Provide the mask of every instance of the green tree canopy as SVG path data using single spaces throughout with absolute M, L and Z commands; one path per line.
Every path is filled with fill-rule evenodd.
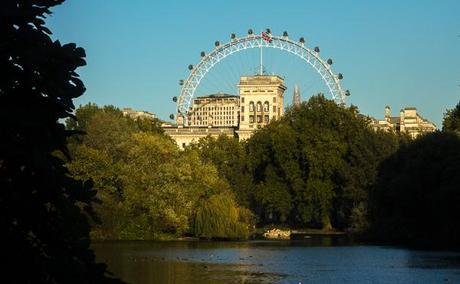
M 96 211 L 102 220 L 101 224 L 93 224 L 92 237 L 98 239 L 128 239 L 132 240 L 155 239 L 194 233 L 193 226 L 197 211 L 204 201 L 229 189 L 228 181 L 218 174 L 216 167 L 209 161 L 200 157 L 200 153 L 196 147 L 181 152 L 172 139 L 156 129 L 157 125 L 154 121 L 142 121 L 124 116 L 118 109 L 109 106 L 104 107 L 88 104 L 77 109 L 76 114 L 78 124 L 67 123 L 68 127 L 85 132 L 78 140 L 71 140 L 73 161 L 67 165 L 72 175 L 79 180 L 91 179 L 98 190 L 97 196 L 103 203 L 96 206 Z M 225 232 L 233 235 L 235 227 Z M 227 196 L 234 202 L 234 195 Z M 225 215 L 223 219 L 232 217 Z
M 58 41 L 52 41 L 50 37 L 51 32 L 44 26 L 45 17 L 51 13 L 49 9 L 64 2 L 60 0 L 26 1 L 9 1 L 3 1 L 0 11 L 0 71 L 0 131 L 1 135 L 0 150 L 0 225 L 2 229 L 2 241 L 5 245 L 2 254 L 6 261 L 1 267 L 3 279 L 13 279 L 18 283 L 103 283 L 111 280 L 105 276 L 105 265 L 96 265 L 93 252 L 89 248 L 89 227 L 87 216 L 92 215 L 92 203 L 96 193 L 91 187 L 91 183 L 77 181 L 69 176 L 63 161 L 52 153 L 58 151 L 64 155 L 68 154 L 66 140 L 70 134 L 58 120 L 71 117 L 74 106 L 71 100 L 82 95 L 86 89 L 75 71 L 78 67 L 85 65 L 85 50 L 73 43 L 63 45 Z
M 367 193 L 375 178 L 379 162 L 397 149 L 398 139 L 390 133 L 375 132 L 370 128 L 367 118 L 359 114 L 355 107 L 344 108 L 319 95 L 294 108 L 288 109 L 282 119 L 271 123 L 263 129 L 255 133 L 248 142 L 248 161 L 254 180 L 253 194 L 255 211 L 261 218 L 263 222 L 285 222 L 298 226 L 316 226 L 325 228 L 350 226 L 352 211 L 356 208 L 363 208 L 362 203 L 367 203 Z
M 197 151 L 200 155 L 201 159 L 206 163 L 212 163 L 217 169 L 219 176 L 225 179 L 233 190 L 236 198 L 239 205 L 247 207 L 249 206 L 249 194 L 252 183 L 252 176 L 249 174 L 247 162 L 247 156 L 244 142 L 240 143 L 237 138 L 230 138 L 221 134 L 217 139 L 210 136 L 201 139 L 197 142 L 190 145 L 185 151 Z
M 443 126 L 443 131 L 455 131 L 460 132 L 460 101 L 453 109 L 449 109 L 444 115 Z

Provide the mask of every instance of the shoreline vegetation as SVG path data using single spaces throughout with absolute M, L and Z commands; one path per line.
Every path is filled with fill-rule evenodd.
M 160 120 L 154 119 L 133 119 L 123 116 L 120 110 L 112 106 L 100 107 L 91 103 L 77 108 L 75 120 L 67 119 L 67 129 L 84 133 L 68 139 L 71 158 L 67 164 L 70 174 L 77 180 L 92 180 L 101 204 L 94 205 L 101 222 L 92 222 L 92 240 L 171 240 L 185 238 L 228 240 L 244 240 L 262 236 L 267 230 L 277 228 L 285 239 L 289 234 L 304 233 L 314 235 L 346 235 L 358 239 L 399 244 L 414 244 L 431 247 L 434 238 L 443 246 L 455 247 L 458 230 L 454 200 L 458 200 L 457 180 L 459 175 L 460 145 L 458 122 L 460 104 L 446 113 L 444 131 L 423 135 L 417 139 L 391 132 L 374 131 L 369 127 L 368 118 L 360 114 L 356 106 L 342 107 L 318 94 L 297 107 L 288 109 L 285 116 L 257 132 L 248 140 L 243 142 L 222 136 L 216 139 L 209 137 L 200 140 L 181 151 L 172 139 L 163 133 Z M 436 230 L 426 230 L 426 225 L 432 226 Z M 417 216 L 424 216 L 418 222 Z
M 230 241 L 235 240 L 239 241 L 262 240 L 288 240 L 290 239 L 276 238 L 266 238 L 262 235 L 270 230 L 274 230 L 289 231 L 292 237 L 294 235 L 307 236 L 351 236 L 351 234 L 345 231 L 332 230 L 314 229 L 308 228 L 296 229 L 292 229 L 285 227 L 277 227 L 272 226 L 268 227 L 264 227 L 256 228 L 253 233 L 249 235 L 247 239 L 233 238 L 203 238 L 192 236 L 185 236 L 163 235 L 159 238 L 147 240 L 142 241 L 220 241 Z M 93 242 L 102 242 L 121 241 L 120 239 L 92 239 Z M 133 239 L 131 240 L 127 239 L 123 241 L 136 241 L 139 239 Z

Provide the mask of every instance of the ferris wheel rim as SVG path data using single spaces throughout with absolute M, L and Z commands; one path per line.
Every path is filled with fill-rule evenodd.
M 177 102 L 177 113 L 182 114 L 188 113 L 195 92 L 201 81 L 214 66 L 221 61 L 234 53 L 253 48 L 273 48 L 285 51 L 295 55 L 299 57 L 309 64 L 321 77 L 328 88 L 333 100 L 340 104 L 345 104 L 347 94 L 342 88 L 340 82 L 341 78 L 333 72 L 330 64 L 322 59 L 317 52 L 306 47 L 303 42 L 297 42 L 290 39 L 286 36 L 269 35 L 270 39 L 269 41 L 265 39 L 263 33 L 259 34 L 250 34 L 240 38 L 234 38 L 229 42 L 222 45 L 216 41 L 216 48 L 211 52 L 203 56 L 198 64 L 194 68 L 191 64 L 191 71 L 189 75 L 182 85 L 181 92 Z

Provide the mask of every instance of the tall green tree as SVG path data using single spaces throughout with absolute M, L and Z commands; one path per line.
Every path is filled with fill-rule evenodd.
M 215 165 L 200 156 L 204 153 L 196 147 L 180 152 L 174 141 L 161 131 L 155 131 L 156 124 L 146 120 L 141 122 L 122 115 L 118 109 L 109 106 L 101 107 L 92 104 L 79 107 L 76 112 L 78 124 L 67 124 L 69 128 L 74 128 L 86 133 L 70 143 L 73 160 L 67 166 L 72 176 L 79 180 L 93 180 L 94 186 L 98 191 L 97 196 L 103 203 L 94 206 L 102 222 L 93 224 L 92 237 L 96 239 L 127 239 L 132 240 L 159 239 L 195 233 L 194 226 L 198 210 L 215 195 L 230 192 L 227 180 L 219 175 Z M 251 215 L 243 208 L 235 206 L 235 210 L 241 213 L 241 224 L 251 223 Z M 223 233 L 233 236 L 238 235 L 234 230 L 241 227 L 233 227 Z M 212 215 L 226 222 L 232 215 Z M 234 194 L 227 194 L 226 198 L 235 203 Z M 233 149 L 233 141 L 225 141 L 230 143 L 228 149 Z M 223 237 L 221 233 L 213 235 Z
M 58 41 L 52 41 L 50 37 L 51 32 L 44 26 L 45 17 L 51 13 L 49 9 L 63 2 L 62 0 L 20 1 L 3 1 L 0 11 L 0 68 L 2 75 L 0 79 L 0 225 L 2 229 L 2 241 L 5 245 L 1 255 L 7 260 L 1 267 L 3 279 L 13 279 L 18 283 L 102 283 L 111 281 L 105 274 L 105 265 L 96 264 L 94 254 L 89 248 L 89 226 L 87 217 L 92 215 L 92 204 L 96 193 L 89 182 L 80 182 L 70 177 L 64 165 L 64 161 L 52 153 L 57 151 L 64 155 L 68 155 L 66 139 L 71 135 L 58 120 L 71 117 L 74 106 L 71 100 L 82 95 L 85 89 L 75 70 L 79 67 L 85 65 L 85 51 L 73 43 L 63 45 Z
M 206 163 L 212 163 L 217 169 L 219 176 L 227 180 L 232 190 L 235 194 L 238 204 L 242 206 L 248 207 L 250 200 L 250 189 L 252 185 L 252 176 L 249 174 L 247 162 L 247 155 L 244 143 L 240 143 L 237 138 L 232 138 L 222 135 L 220 137 L 214 138 L 210 136 L 200 139 L 197 143 L 192 143 L 185 151 L 198 151 L 202 160 Z
M 456 131 L 460 133 L 460 101 L 453 109 L 449 109 L 444 115 L 443 124 L 443 131 Z
M 288 223 L 295 226 L 306 226 L 321 227 L 327 229 L 352 227 L 355 222 L 365 223 L 367 219 L 367 194 L 376 177 L 378 164 L 386 157 L 396 151 L 399 139 L 391 133 L 375 132 L 370 128 L 368 119 L 360 114 L 355 106 L 342 107 L 327 99 L 322 95 L 318 95 L 297 107 L 289 109 L 281 120 L 273 122 L 263 129 L 255 133 L 247 143 L 249 167 L 254 179 L 253 194 L 253 209 L 261 218 L 262 222 Z

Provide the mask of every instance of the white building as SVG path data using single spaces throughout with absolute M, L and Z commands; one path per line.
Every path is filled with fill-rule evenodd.
M 413 138 L 415 138 L 423 133 L 427 133 L 436 131 L 436 125 L 421 116 L 417 112 L 416 108 L 412 107 L 407 107 L 400 110 L 399 116 L 391 116 L 391 108 L 386 105 L 384 119 L 382 120 L 372 119 L 372 125 L 375 130 L 380 129 L 387 131 L 392 131 L 405 133 L 409 134 Z

